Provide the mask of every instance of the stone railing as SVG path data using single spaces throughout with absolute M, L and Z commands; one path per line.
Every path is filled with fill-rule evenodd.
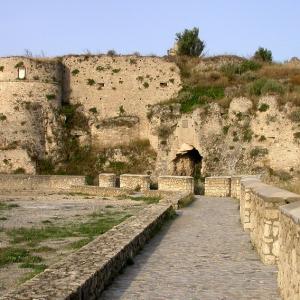
M 278 276 L 278 283 L 283 299 L 300 299 L 300 241 L 299 237 L 300 233 L 300 195 L 263 183 L 258 176 L 235 176 L 231 177 L 225 176 L 223 186 L 219 176 L 215 180 L 210 177 L 204 185 L 208 187 L 207 194 L 211 196 L 212 190 L 215 196 L 223 196 L 225 190 L 228 185 L 227 180 L 231 180 L 231 187 L 229 195 L 236 198 L 240 201 L 240 215 L 243 228 L 249 232 L 251 241 L 258 253 L 263 263 L 268 264 L 278 264 L 279 271 Z M 220 187 L 220 192 L 214 192 Z
M 4 174 L 0 174 L 0 190 L 56 190 L 56 189 L 60 190 L 67 189 L 71 188 L 71 186 L 76 185 L 84 185 L 86 184 L 85 180 L 85 176 L 75 176 L 53 175 L 22 175 Z
M 185 191 L 190 193 L 194 193 L 194 178 L 189 176 L 159 176 L 158 181 L 158 189 L 164 191 Z

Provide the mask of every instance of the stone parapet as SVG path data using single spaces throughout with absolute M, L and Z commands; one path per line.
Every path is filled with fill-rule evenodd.
M 152 236 L 165 220 L 174 212 L 171 204 L 163 203 L 148 206 L 137 215 L 129 218 L 122 223 L 114 227 L 110 230 L 68 257 L 51 266 L 43 272 L 14 290 L 0 298 L 2 300 L 54 299 L 58 300 L 69 299 L 98 299 L 102 291 L 127 263 L 144 245 Z
M 300 227 L 300 202 L 290 204 L 280 207 L 280 214 L 279 221 L 280 219 L 279 241 L 280 247 L 278 265 L 278 284 L 281 295 L 283 299 L 300 299 L 300 241 L 299 237 Z
M 231 177 L 229 176 L 221 176 L 217 177 L 206 177 L 205 180 L 205 194 L 206 196 L 225 197 L 229 197 L 231 194 Z
M 112 173 L 103 173 L 99 174 L 99 187 L 116 187 L 116 175 Z
M 86 184 L 85 180 L 85 176 L 75 176 L 53 175 L 22 175 L 4 174 L 0 176 L 0 190 L 59 190 L 70 189 L 74 185 L 84 185 Z
M 111 187 L 102 187 L 85 185 L 71 186 L 70 192 L 74 193 L 78 193 L 91 195 L 95 195 L 103 197 L 115 197 L 129 195 L 133 193 L 134 191 L 130 189 L 126 189 L 122 188 L 123 189 Z
M 193 194 L 194 192 L 194 178 L 189 176 L 159 176 L 158 181 L 158 186 L 159 190 L 166 191 L 183 191 L 188 192 Z
M 122 188 L 134 190 L 141 190 L 141 191 L 150 189 L 150 177 L 149 175 L 145 175 L 127 174 L 122 174 L 120 177 L 120 188 Z

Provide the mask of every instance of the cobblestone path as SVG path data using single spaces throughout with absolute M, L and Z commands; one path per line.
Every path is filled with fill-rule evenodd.
M 102 295 L 101 299 L 126 299 L 130 300 L 139 299 L 151 300 L 168 299 L 234 300 L 251 299 L 280 299 L 277 293 L 277 285 L 276 280 L 277 274 L 275 266 L 266 266 L 261 263 L 250 243 L 248 233 L 243 232 L 239 219 L 238 203 L 234 200 L 229 198 L 220 198 L 198 197 L 194 203 L 180 212 L 180 216 L 165 226 L 159 234 L 155 236 L 135 258 L 133 265 L 126 268 L 123 274 L 119 275 Z

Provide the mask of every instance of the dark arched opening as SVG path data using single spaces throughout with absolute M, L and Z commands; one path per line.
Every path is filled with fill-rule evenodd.
M 177 153 L 176 157 L 173 161 L 173 175 L 182 176 L 188 176 L 199 177 L 201 176 L 202 158 L 202 157 L 198 151 L 194 147 L 190 146 L 189 145 L 188 149 L 180 151 L 181 152 Z

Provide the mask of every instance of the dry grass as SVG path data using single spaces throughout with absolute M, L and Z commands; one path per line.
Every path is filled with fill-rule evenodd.
M 280 183 L 278 184 L 280 188 L 282 188 L 297 194 L 300 194 L 300 179 L 297 180 L 292 182 L 284 183 Z
M 292 66 L 277 64 L 265 64 L 258 73 L 263 77 L 265 77 L 275 79 L 289 79 L 300 76 L 300 68 L 299 68 Z

